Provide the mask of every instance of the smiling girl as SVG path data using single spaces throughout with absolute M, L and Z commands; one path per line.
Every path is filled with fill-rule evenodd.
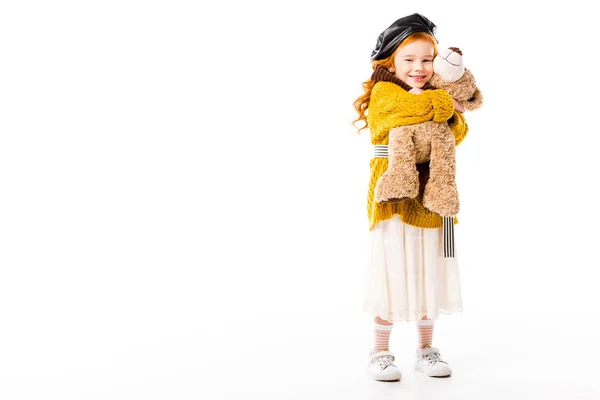
M 437 53 L 436 26 L 421 14 L 413 14 L 396 21 L 380 35 L 371 57 L 373 73 L 370 79 L 363 83 L 364 93 L 353 103 L 359 116 L 354 122 L 362 121 L 366 124 L 360 130 L 369 128 L 375 153 L 371 161 L 367 208 L 372 240 L 370 260 L 366 276 L 364 310 L 374 318 L 374 347 L 369 356 L 367 370 L 372 378 L 382 381 L 401 380 L 401 373 L 394 363 L 395 356 L 389 349 L 389 339 L 394 322 L 416 322 L 419 341 L 416 351 L 415 369 L 429 376 L 450 376 L 452 371 L 448 363 L 442 360 L 438 349 L 432 346 L 434 321 L 442 314 L 462 312 L 462 300 L 459 274 L 456 259 L 444 258 L 442 254 L 442 217 L 427 210 L 422 204 L 423 188 L 428 176 L 429 162 L 416 165 L 421 183 L 418 196 L 397 202 L 375 203 L 374 189 L 378 180 L 388 167 L 387 147 L 391 130 L 397 127 L 429 121 L 442 122 L 447 121 L 458 143 L 465 135 L 468 128 L 462 114 L 464 110 L 447 92 L 430 88 L 427 83 L 433 76 L 433 60 Z

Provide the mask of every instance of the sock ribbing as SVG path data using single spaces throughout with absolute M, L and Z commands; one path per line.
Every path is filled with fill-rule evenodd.
M 391 333 L 393 325 L 386 325 L 374 323 L 375 331 L 374 329 L 375 335 L 375 346 L 373 351 L 374 353 L 380 351 L 385 350 L 389 350 L 389 340 Z
M 421 320 L 417 322 L 417 327 L 419 339 L 419 347 L 424 348 L 428 346 L 431 346 L 432 342 L 433 333 L 434 325 L 434 320 Z

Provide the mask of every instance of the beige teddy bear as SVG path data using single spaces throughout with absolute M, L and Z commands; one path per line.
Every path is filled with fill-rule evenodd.
M 390 130 L 388 150 L 388 169 L 379 179 L 375 188 L 375 201 L 380 202 L 394 202 L 417 197 L 419 193 L 419 175 L 415 165 L 429 161 L 429 177 L 425 186 L 423 196 L 423 206 L 442 217 L 457 216 L 459 209 L 459 202 L 456 181 L 455 139 L 447 122 L 438 122 L 428 121 L 412 125 L 397 127 Z M 441 52 L 434 60 L 434 75 L 429 83 L 432 88 L 445 90 L 466 110 L 477 110 L 482 104 L 483 98 L 470 71 L 464 67 L 462 53 L 458 48 L 452 47 Z

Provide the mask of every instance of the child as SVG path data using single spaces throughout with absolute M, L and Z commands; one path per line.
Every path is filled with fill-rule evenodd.
M 417 197 L 391 203 L 377 203 L 374 199 L 374 188 L 380 176 L 386 171 L 388 164 L 386 152 L 381 150 L 388 144 L 390 131 L 393 127 L 415 124 L 431 120 L 438 122 L 447 121 L 458 144 L 464 137 L 468 129 L 462 113 L 464 109 L 444 90 L 428 90 L 427 83 L 433 75 L 433 59 L 437 54 L 436 25 L 418 13 L 397 20 L 379 36 L 376 47 L 370 56 L 374 71 L 371 79 L 362 84 L 366 92 L 353 103 L 360 116 L 353 122 L 363 121 L 370 131 L 375 154 L 370 163 L 371 173 L 367 206 L 372 234 L 371 255 L 367 275 L 364 310 L 374 317 L 375 345 L 369 357 L 367 371 L 372 378 L 382 381 L 401 380 L 401 373 L 394 364 L 394 354 L 389 351 L 389 339 L 394 321 L 416 321 L 419 341 L 416 351 L 415 369 L 429 376 L 450 376 L 452 371 L 447 362 L 443 361 L 437 348 L 432 346 L 434 322 L 441 313 L 448 314 L 462 311 L 462 300 L 459 274 L 455 259 L 442 257 L 442 217 L 429 211 L 422 205 L 423 187 L 428 178 L 429 162 L 418 164 L 420 191 Z

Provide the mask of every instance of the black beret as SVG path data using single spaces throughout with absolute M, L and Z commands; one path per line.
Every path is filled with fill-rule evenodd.
M 435 39 L 436 25 L 428 19 L 420 14 L 416 13 L 397 20 L 379 35 L 376 46 L 371 55 L 372 61 L 385 59 L 391 55 L 396 49 L 400 43 L 413 33 L 418 32 L 425 32 L 431 34 Z

